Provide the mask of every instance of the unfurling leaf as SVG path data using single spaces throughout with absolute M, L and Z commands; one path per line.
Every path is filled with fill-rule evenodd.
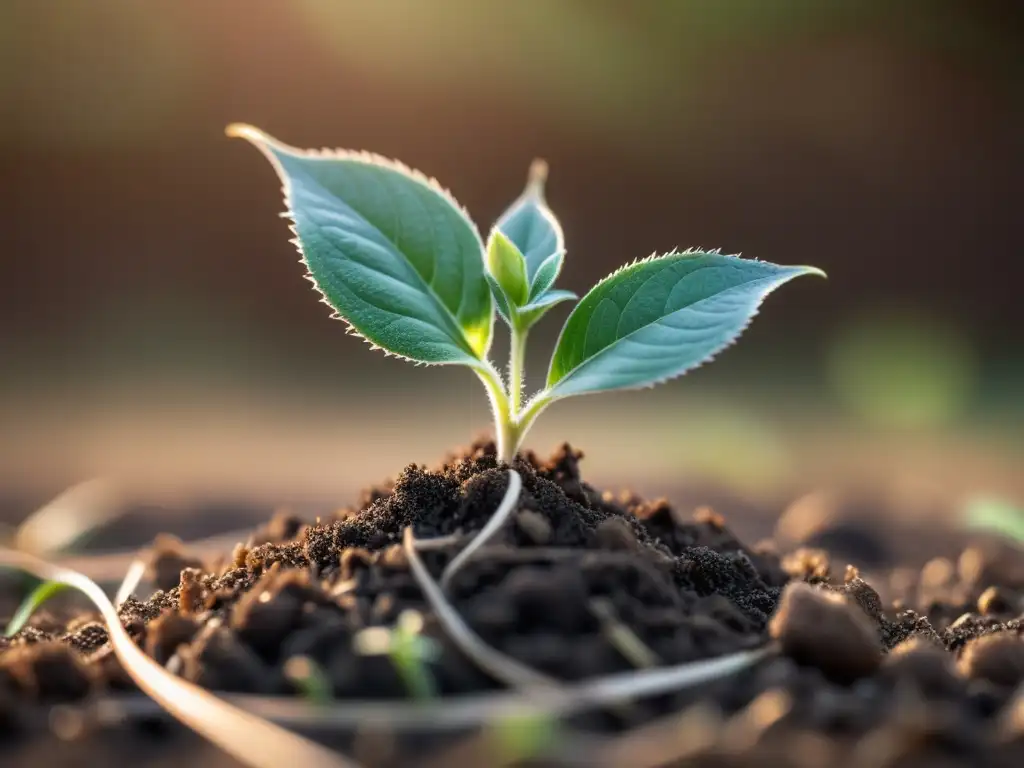
M 502 292 L 505 301 L 519 308 L 527 302 L 529 295 L 525 259 L 519 249 L 500 230 L 494 229 L 491 234 L 487 246 L 487 264 L 488 272 Z
M 525 190 L 501 216 L 495 226 L 515 245 L 524 256 L 529 286 L 529 301 L 534 301 L 552 286 L 561 268 L 565 247 L 561 226 L 546 202 L 544 195 L 544 186 L 547 175 L 547 164 L 541 160 L 535 160 L 531 166 Z
M 556 305 L 565 301 L 577 300 L 578 296 L 571 291 L 556 289 L 545 291 L 538 299 L 519 309 L 520 321 L 527 326 L 533 326 L 549 310 Z
M 744 330 L 769 292 L 796 276 L 823 273 L 813 267 L 789 267 L 708 252 L 674 252 L 627 266 L 598 283 L 576 306 L 564 326 L 549 368 L 547 395 L 552 399 L 585 393 L 650 386 L 683 374 L 704 362 L 728 345 Z
M 306 152 L 282 144 L 252 126 L 230 126 L 228 134 L 248 139 L 269 159 L 282 181 L 288 210 L 302 255 L 313 281 L 326 300 L 357 333 L 388 352 L 418 362 L 430 364 L 458 363 L 479 367 L 491 344 L 493 321 L 491 291 L 484 276 L 483 245 L 474 225 L 450 195 L 431 180 L 394 162 L 368 154 L 343 151 Z

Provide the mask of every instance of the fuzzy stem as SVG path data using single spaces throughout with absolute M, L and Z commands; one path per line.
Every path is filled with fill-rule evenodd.
M 518 430 L 516 424 L 510 419 L 506 419 L 498 423 L 497 428 L 497 451 L 499 463 L 511 464 L 514 459 L 517 452 L 520 441 Z
M 510 462 L 515 453 L 518 442 L 515 427 L 509 405 L 509 400 L 500 375 L 489 362 L 483 367 L 475 369 L 487 392 L 491 406 L 495 425 L 495 434 L 499 461 Z
M 534 396 L 515 417 L 512 432 L 512 437 L 514 441 L 513 456 L 535 420 L 545 408 L 554 401 L 542 392 Z
M 509 359 L 509 394 L 511 415 L 513 419 L 518 419 L 520 410 L 522 406 L 522 395 L 525 364 L 525 352 L 528 333 L 527 327 L 520 329 L 514 326 L 511 331 L 511 339 Z

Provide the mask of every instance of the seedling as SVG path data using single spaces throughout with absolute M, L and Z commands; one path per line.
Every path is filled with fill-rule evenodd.
M 330 682 L 325 672 L 315 660 L 306 656 L 293 656 L 287 660 L 283 666 L 285 677 L 294 684 L 304 698 L 315 705 L 325 705 L 331 702 L 333 698 Z
M 421 613 L 406 609 L 399 615 L 394 627 L 371 627 L 361 630 L 353 639 L 354 650 L 361 655 L 387 655 L 392 665 L 403 681 L 412 697 L 419 700 L 429 700 L 437 697 L 436 685 L 427 665 L 440 658 L 441 649 L 436 640 L 422 635 L 424 621 Z
M 495 754 L 494 761 L 497 765 L 506 766 L 519 765 L 544 755 L 558 739 L 560 727 L 559 720 L 542 711 L 509 716 L 496 720 L 491 726 L 487 735 L 492 742 Z
M 782 266 L 709 251 L 674 251 L 633 262 L 603 279 L 580 300 L 565 322 L 551 360 L 545 387 L 524 402 L 522 394 L 526 343 L 530 329 L 554 306 L 578 298 L 571 292 L 554 288 L 566 254 L 562 228 L 545 201 L 546 164 L 534 161 L 525 190 L 498 219 L 485 244 L 464 209 L 435 181 L 400 164 L 368 153 L 342 150 L 304 151 L 283 144 L 252 126 L 235 124 L 226 133 L 249 140 L 268 158 L 282 182 L 288 217 L 309 278 L 350 331 L 384 352 L 425 365 L 458 364 L 471 368 L 486 387 L 493 412 L 500 461 L 510 462 L 535 419 L 553 402 L 575 395 L 652 386 L 681 375 L 711 358 L 740 335 L 769 291 L 802 274 L 824 274 L 816 268 Z M 507 381 L 488 358 L 496 309 L 511 331 Z
M 10 638 L 22 630 L 39 608 L 51 599 L 70 588 L 67 584 L 57 581 L 43 581 L 23 600 L 5 628 L 4 636 Z

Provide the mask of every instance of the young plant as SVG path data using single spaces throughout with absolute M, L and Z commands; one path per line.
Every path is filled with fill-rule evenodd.
M 525 351 L 529 331 L 553 306 L 578 297 L 554 286 L 565 256 L 563 231 L 543 196 L 547 165 L 534 161 L 525 190 L 498 220 L 484 243 L 464 209 L 435 181 L 400 164 L 372 154 L 342 150 L 303 151 L 281 143 L 252 126 L 235 124 L 227 128 L 228 135 L 247 139 L 268 158 L 282 182 L 287 211 L 310 280 L 351 331 L 384 352 L 426 365 L 457 364 L 470 368 L 482 381 L 492 405 L 500 461 L 510 462 L 535 419 L 552 403 L 574 395 L 652 386 L 681 375 L 711 358 L 740 335 L 768 293 L 795 276 L 824 273 L 810 266 L 784 266 L 707 251 L 675 251 L 634 262 L 603 279 L 579 301 L 563 327 L 548 369 L 546 386 L 525 402 L 522 395 Z M 511 331 L 507 380 L 488 358 L 496 309 Z
M 393 628 L 377 626 L 363 629 L 353 639 L 354 650 L 362 656 L 387 655 L 394 669 L 402 679 L 413 699 L 428 700 L 437 697 L 436 686 L 427 664 L 437 661 L 441 653 L 440 645 L 434 640 L 422 634 L 424 623 L 422 615 L 416 611 L 405 610 L 398 617 Z

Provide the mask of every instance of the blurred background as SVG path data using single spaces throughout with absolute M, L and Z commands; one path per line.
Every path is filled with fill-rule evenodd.
M 581 398 L 549 410 L 527 443 L 542 453 L 565 439 L 585 451 L 588 480 L 695 503 L 727 497 L 726 514 L 747 504 L 778 513 L 788 500 L 823 487 L 906 501 L 901 508 L 956 514 L 974 503 L 1017 510 L 1024 502 L 1024 350 L 1020 310 L 1024 247 L 1020 192 L 1024 174 L 1024 18 L 1018 0 L 518 0 L 292 0 L 286 3 L 3 0 L 0 20 L 0 507 L 15 518 L 70 484 L 101 475 L 173 506 L 194 498 L 339 505 L 411 462 L 432 464 L 488 427 L 489 411 L 480 384 L 464 370 L 414 368 L 367 349 L 318 303 L 289 244 L 277 179 L 251 147 L 223 136 L 227 122 L 249 121 L 294 146 L 359 148 L 400 159 L 448 185 L 484 230 L 521 190 L 530 159 L 550 161 L 549 201 L 563 222 L 569 250 L 561 286 L 580 293 L 623 262 L 678 246 L 699 246 L 827 270 L 829 281 L 800 280 L 772 296 L 745 337 L 710 366 L 653 391 Z M 535 331 L 529 360 L 537 384 L 567 308 L 559 308 Z

